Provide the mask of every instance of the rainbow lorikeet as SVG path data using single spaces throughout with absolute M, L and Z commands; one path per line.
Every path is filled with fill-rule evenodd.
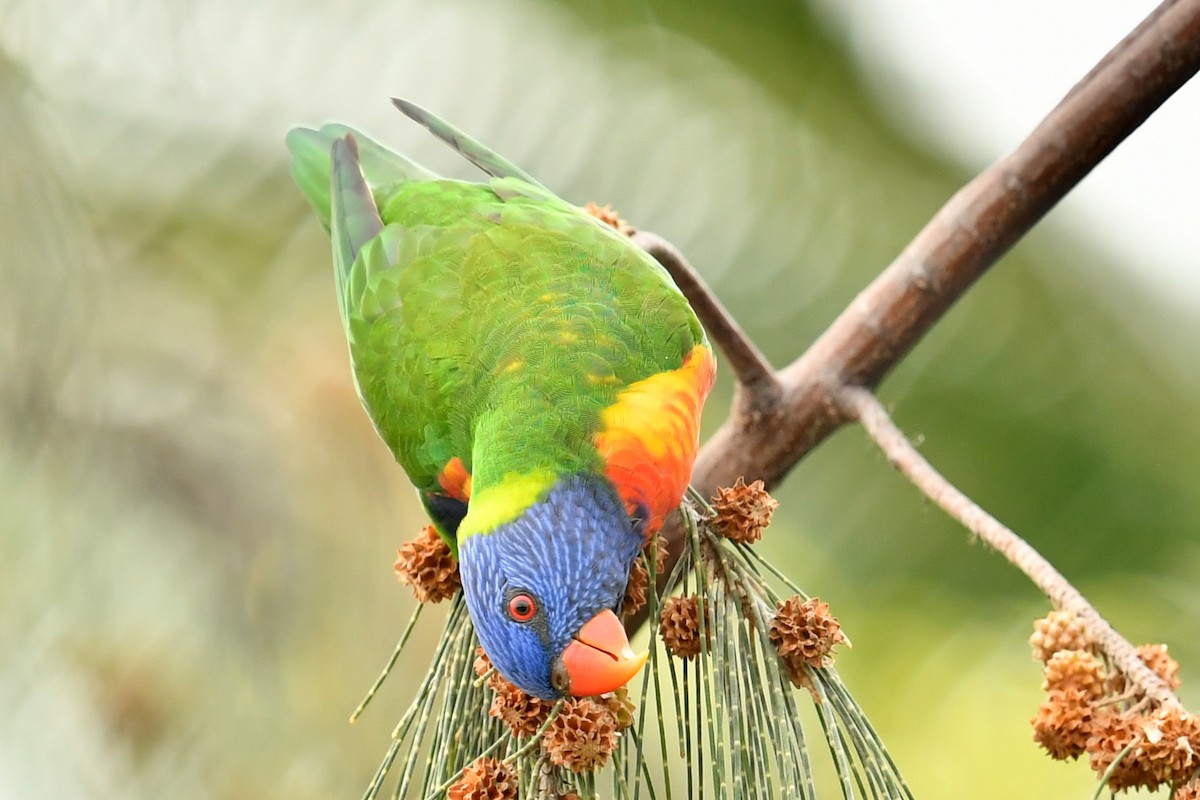
M 679 503 L 695 461 L 700 411 L 714 378 L 714 358 L 697 318 L 666 272 L 626 236 L 558 197 L 498 155 L 431 114 L 407 102 L 395 101 L 402 112 L 421 123 L 491 177 L 484 183 L 445 180 L 346 126 L 298 127 L 287 134 L 294 176 L 331 235 L 337 294 L 359 395 L 379 434 L 412 480 L 433 522 L 458 559 L 465 599 L 480 642 L 501 675 L 531 695 L 543 698 L 595 695 L 619 688 L 641 669 L 647 654 L 634 655 L 617 615 L 631 567 L 642 545 Z

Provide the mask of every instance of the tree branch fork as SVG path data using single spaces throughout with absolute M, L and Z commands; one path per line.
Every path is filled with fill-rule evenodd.
M 1033 548 L 954 487 L 923 458 L 893 422 L 872 390 L 964 292 L 1093 168 L 1200 69 L 1200 0 L 1166 0 L 1096 65 L 1014 151 L 961 188 L 878 277 L 859 294 L 807 351 L 781 370 L 774 369 L 675 246 L 653 233 L 636 232 L 633 239 L 668 270 L 723 354 L 738 383 L 731 415 L 699 452 L 692 484 L 706 495 L 742 476 L 775 486 L 799 460 L 843 424 L 858 421 L 892 464 L 928 497 L 1029 577 L 1057 608 L 1073 611 L 1085 622 L 1092 640 L 1133 683 L 1160 706 L 1179 705 L 1169 687 L 1141 661 L 1134 647 L 1119 635 L 1065 578 Z M 669 574 L 684 547 L 682 526 L 667 527 L 668 559 L 660 574 Z M 643 616 L 630 620 L 630 628 L 641 627 Z

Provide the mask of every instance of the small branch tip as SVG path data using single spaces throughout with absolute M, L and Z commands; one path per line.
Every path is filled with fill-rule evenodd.
M 648 231 L 637 231 L 631 238 L 635 243 L 658 261 L 668 272 L 680 290 L 689 301 L 710 336 L 725 356 L 739 383 L 750 395 L 752 405 L 769 407 L 777 403 L 781 392 L 781 386 L 775 371 L 766 358 L 714 294 L 695 269 L 675 246 L 659 235 Z

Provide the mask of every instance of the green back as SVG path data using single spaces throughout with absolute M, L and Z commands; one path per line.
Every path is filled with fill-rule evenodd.
M 628 384 L 675 367 L 703 336 L 692 312 L 661 267 L 622 236 L 570 205 L 516 179 L 498 179 L 488 185 L 446 181 L 406 182 L 389 191 L 380 206 L 386 232 L 396 230 L 398 251 L 394 266 L 378 270 L 349 301 L 348 333 L 360 394 L 381 435 L 419 488 L 435 490 L 439 471 L 451 457 L 459 456 L 472 474 L 476 491 L 499 482 L 506 474 L 548 469 L 558 474 L 599 468 L 591 437 L 599 428 L 599 414 Z M 364 258 L 355 269 L 369 271 Z
M 445 180 L 343 125 L 293 129 L 287 137 L 295 178 L 331 234 L 339 305 L 347 333 L 358 392 L 380 435 L 421 491 L 440 492 L 439 474 L 451 458 L 459 458 L 472 476 L 471 514 L 480 530 L 522 511 L 556 476 L 603 469 L 593 443 L 603 412 L 629 384 L 678 367 L 704 334 L 692 311 L 662 267 L 626 237 L 554 195 L 497 154 L 422 109 L 398 101 L 396 105 L 493 177 L 485 184 Z

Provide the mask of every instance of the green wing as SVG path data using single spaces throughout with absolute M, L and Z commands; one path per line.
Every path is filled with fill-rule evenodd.
M 425 127 L 438 138 L 458 152 L 484 172 L 496 178 L 514 177 L 529 185 L 543 188 L 540 183 L 499 155 L 466 134 L 430 112 L 413 103 L 393 97 L 392 102 L 402 113 Z
M 678 366 L 704 334 L 690 309 L 661 266 L 623 236 L 548 191 L 499 156 L 432 115 L 409 104 L 398 105 L 494 178 L 487 184 L 443 180 L 358 133 L 340 126 L 295 130 L 288 136 L 297 180 L 320 215 L 327 207 L 341 308 L 360 396 L 378 431 L 419 489 L 428 494 L 441 492 L 438 477 L 451 458 L 459 458 L 471 474 L 475 493 L 512 475 L 541 470 L 559 474 L 600 468 L 592 441 L 601 413 L 628 384 Z
M 357 157 L 364 177 L 374 192 L 384 191 L 403 181 L 424 180 L 437 180 L 437 175 L 343 124 L 328 123 L 317 129 L 297 127 L 288 132 L 285 141 L 292 155 L 292 167 L 294 178 L 316 212 L 326 230 L 330 229 L 331 207 L 330 177 L 331 173 L 332 148 L 335 141 L 350 135 L 355 138 L 358 150 Z

